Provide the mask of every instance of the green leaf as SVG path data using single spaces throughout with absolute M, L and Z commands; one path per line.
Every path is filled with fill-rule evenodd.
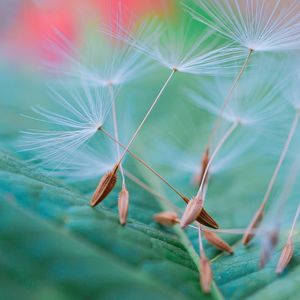
M 1 194 L 0 231 L 1 254 L 0 259 L 0 289 L 7 299 L 48 299 L 84 299 L 88 298 L 101 299 L 221 299 L 219 293 L 215 287 L 211 295 L 204 295 L 199 286 L 197 267 L 182 236 L 172 230 L 164 231 L 152 222 L 148 225 L 130 218 L 126 227 L 119 226 L 117 214 L 104 206 L 93 209 L 88 205 L 89 199 L 53 180 L 34 172 L 21 163 L 5 154 L 0 155 L 0 190 Z M 138 212 L 147 216 L 143 219 L 148 222 L 154 212 L 161 209 L 156 201 L 142 190 L 135 187 L 131 197 L 131 204 L 143 200 L 146 206 Z M 116 203 L 114 194 L 108 201 Z

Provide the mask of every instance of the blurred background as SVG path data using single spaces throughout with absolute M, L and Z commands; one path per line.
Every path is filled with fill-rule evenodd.
M 65 62 L 66 55 L 73 55 L 72 51 L 75 47 L 78 51 L 87 43 L 96 40 L 93 52 L 97 52 L 97 57 L 101 57 L 105 43 L 112 42 L 108 37 L 106 41 L 99 41 L 100 31 L 100 26 L 112 23 L 120 12 L 122 16 L 121 21 L 124 28 L 133 28 L 132 20 L 138 21 L 149 16 L 173 18 L 176 14 L 176 2 L 169 0 L 153 0 L 149 1 L 129 0 L 93 0 L 89 1 L 71 0 L 62 1 L 58 0 L 0 0 L 0 7 L 0 117 L 2 125 L 0 131 L 1 137 L 0 142 L 4 148 L 10 148 L 11 142 L 19 137 L 19 131 L 31 125 L 30 121 L 19 114 L 30 114 L 30 107 L 37 104 L 42 105 L 50 101 L 48 96 L 47 85 L 50 81 L 47 66 L 51 65 L 52 69 L 60 69 Z M 65 49 L 63 53 L 53 50 L 53 44 L 59 44 L 58 32 L 65 38 L 72 47 Z

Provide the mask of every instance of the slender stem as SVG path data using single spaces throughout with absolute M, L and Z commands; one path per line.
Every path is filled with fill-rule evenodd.
M 227 140 L 232 134 L 235 130 L 239 124 L 239 122 L 237 121 L 232 124 L 232 125 L 220 141 L 213 153 L 207 165 L 203 175 L 202 180 L 199 187 L 196 197 L 200 197 L 205 181 L 205 179 L 208 173 L 208 171 L 210 167 L 216 156 L 224 144 Z
M 207 148 L 209 148 L 212 141 L 215 135 L 215 134 L 219 127 L 221 123 L 222 117 L 225 109 L 231 100 L 233 94 L 238 85 L 239 82 L 249 63 L 251 55 L 252 55 L 254 51 L 253 49 L 249 49 L 249 51 L 244 63 L 233 83 L 228 93 L 225 98 L 223 105 L 221 108 L 219 116 L 216 119 L 209 137 L 207 145 Z
M 174 204 L 161 194 L 142 181 L 127 170 L 123 170 L 125 171 L 125 175 L 131 180 L 142 188 L 149 193 L 158 198 L 162 201 L 167 204 L 167 206 L 175 210 L 176 211 L 178 211 L 178 207 L 174 205 Z
M 300 111 L 297 111 L 294 118 L 285 144 L 280 157 L 270 181 L 266 192 L 264 198 L 260 207 L 260 209 L 263 209 L 267 202 L 269 198 L 274 184 L 279 172 L 287 153 L 291 142 L 298 124 L 299 123 Z
M 186 197 L 174 187 L 163 177 L 156 171 L 143 160 L 132 152 L 133 151 L 128 150 L 128 148 L 120 142 L 116 140 L 113 136 L 104 129 L 102 128 L 99 129 L 107 136 L 121 147 L 124 149 L 126 149 L 127 154 L 128 153 L 135 159 L 139 162 L 150 171 L 154 174 L 167 185 L 168 185 L 179 197 L 184 198 Z
M 294 163 L 288 177 L 287 177 L 285 186 L 280 195 L 279 199 L 279 203 L 277 209 L 277 214 L 274 219 L 276 223 L 280 223 L 281 218 L 287 202 L 294 186 L 296 181 L 299 174 L 300 166 L 300 161 L 298 158 L 298 161 Z
M 112 84 L 110 84 L 109 83 L 108 88 L 110 94 L 112 106 L 112 112 L 113 118 L 114 132 L 115 138 L 118 142 L 119 140 L 119 133 L 118 126 L 116 109 L 114 93 Z M 125 184 L 125 179 L 123 167 L 121 162 L 120 164 L 120 170 L 122 177 L 122 182 L 124 186 Z M 121 155 L 120 148 L 119 144 L 117 142 L 116 144 L 118 159 L 119 160 Z
M 296 224 L 298 218 L 300 213 L 300 205 L 298 205 L 297 211 L 293 220 L 292 226 L 290 231 L 289 234 L 288 238 L 288 242 L 291 242 L 293 234 Z
M 198 223 L 198 237 L 199 247 L 199 251 L 200 257 L 206 258 L 204 257 L 206 257 L 203 245 L 202 236 L 202 230 L 201 225 L 202 224 Z
M 146 121 L 148 117 L 157 103 L 161 96 L 163 92 L 169 83 L 173 76 L 177 70 L 175 69 L 173 69 L 171 73 L 163 85 L 154 101 L 148 110 L 146 114 L 138 127 L 132 137 L 125 149 L 118 162 L 117 165 L 119 165 L 125 156 L 127 152 L 127 151 L 130 147 L 138 134 L 140 130 Z

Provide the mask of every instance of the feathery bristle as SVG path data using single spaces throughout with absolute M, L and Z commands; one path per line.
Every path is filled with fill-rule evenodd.
M 210 262 L 207 257 L 203 256 L 201 256 L 200 259 L 200 273 L 201 271 L 200 278 L 200 282 L 202 289 L 205 293 L 209 293 L 211 289 L 211 285 L 213 277 L 213 275 L 211 267 Z
M 300 48 L 300 44 L 299 39 L 300 35 L 299 31 L 300 17 L 298 12 L 300 8 L 300 1 L 276 0 L 251 0 L 247 1 L 227 0 L 209 0 L 195 0 L 201 10 L 200 13 L 188 7 L 187 9 L 195 19 L 207 25 L 221 34 L 225 37 L 234 41 L 250 50 L 257 51 L 274 51 L 295 50 Z
M 277 265 L 276 272 L 277 274 L 281 274 L 285 269 L 289 263 L 293 255 L 294 250 L 293 243 L 292 241 L 288 241 L 284 248 L 283 249 L 279 260 Z
M 204 235 L 205 237 L 208 242 L 209 243 L 214 246 L 218 249 L 230 253 L 228 254 L 233 254 L 233 249 L 222 239 L 215 233 L 207 230 L 204 230 Z
M 113 169 L 102 177 L 98 185 L 96 190 L 93 195 L 90 205 L 93 207 L 97 205 L 106 198 L 107 195 L 111 192 L 115 185 L 117 181 L 117 171 L 119 167 L 119 165 L 115 165 Z
M 162 225 L 168 226 L 172 226 L 180 222 L 180 221 L 178 218 L 178 217 L 177 213 L 169 211 L 164 211 L 166 212 L 161 212 L 154 215 L 153 218 L 156 222 Z
M 190 20 L 181 22 L 176 29 L 166 22 L 162 27 L 148 20 L 139 26 L 140 28 L 135 36 L 130 32 L 123 28 L 119 28 L 118 32 L 114 33 L 110 31 L 106 33 L 123 42 L 136 48 L 138 51 L 143 53 L 150 58 L 158 62 L 162 65 L 171 70 L 186 73 L 208 75 L 213 75 L 230 70 L 235 68 L 235 62 L 245 56 L 244 51 L 239 47 L 235 47 L 231 45 L 222 45 L 217 47 L 217 42 L 212 30 L 207 30 L 191 35 L 190 24 Z M 141 35 L 139 32 L 143 32 L 145 27 L 149 29 Z
M 118 202 L 119 220 L 121 225 L 125 225 L 127 220 L 128 211 L 129 203 L 129 193 L 124 184 L 121 191 L 119 194 Z

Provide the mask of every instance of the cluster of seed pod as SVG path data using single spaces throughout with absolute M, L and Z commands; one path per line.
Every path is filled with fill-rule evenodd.
M 40 108 L 34 110 L 47 122 L 65 128 L 60 131 L 33 131 L 25 133 L 24 146 L 25 150 L 39 150 L 41 154 L 37 158 L 50 169 L 64 164 L 68 170 L 76 159 L 78 151 L 88 157 L 93 165 L 92 152 L 85 153 L 81 149 L 99 132 L 114 142 L 116 156 L 113 163 L 103 168 L 103 174 L 89 204 L 93 207 L 102 202 L 116 186 L 119 171 L 122 177 L 122 185 L 118 201 L 120 223 L 125 226 L 129 207 L 129 193 L 126 187 L 125 172 L 123 168 L 124 157 L 130 155 L 156 176 L 183 200 L 187 205 L 180 219 L 176 212 L 163 212 L 154 216 L 155 220 L 162 225 L 187 227 L 196 221 L 199 234 L 201 284 L 205 292 L 209 292 L 212 275 L 210 263 L 205 254 L 202 242 L 202 231 L 206 240 L 218 249 L 233 254 L 232 248 L 213 231 L 204 226 L 219 229 L 218 222 L 204 209 L 207 189 L 210 183 L 210 169 L 224 146 L 241 127 L 263 130 L 262 124 L 272 126 L 272 120 L 283 112 L 274 98 L 281 93 L 282 85 L 272 81 L 268 72 L 265 82 L 261 77 L 242 81 L 253 57 L 259 53 L 284 52 L 300 49 L 300 5 L 299 1 L 257 0 L 242 1 L 238 0 L 195 0 L 196 8 L 184 6 L 184 10 L 188 11 L 179 24 L 179 28 L 168 27 L 168 23 L 162 25 L 153 20 L 140 23 L 135 32 L 122 27 L 121 23 L 115 23 L 113 28 L 101 28 L 102 33 L 112 37 L 115 41 L 103 68 L 107 72 L 99 73 L 92 71 L 77 58 L 66 56 L 70 63 L 75 65 L 77 72 L 69 71 L 65 73 L 80 80 L 83 93 L 73 93 L 70 101 L 54 91 L 55 98 L 67 113 L 62 115 Z M 201 159 L 201 170 L 195 173 L 194 180 L 198 190 L 194 197 L 187 197 L 140 157 L 131 151 L 131 147 L 170 83 L 178 73 L 210 77 L 209 83 L 201 79 L 206 86 L 207 95 L 201 97 L 201 91 L 194 90 L 187 93 L 190 99 L 199 107 L 217 115 L 210 133 L 206 147 Z M 116 109 L 116 98 L 120 87 L 150 70 L 151 60 L 170 70 L 169 75 L 126 145 L 120 143 L 118 121 Z M 259 230 L 273 187 L 294 137 L 300 118 L 300 98 L 289 96 L 294 115 L 285 143 L 261 204 L 243 235 L 243 242 L 246 246 L 254 237 Z M 299 213 L 298 208 L 288 240 L 278 264 L 276 272 L 281 274 L 293 255 L 292 236 Z M 186 33 L 191 17 L 216 31 L 228 41 L 219 46 L 219 37 L 207 27 L 186 42 Z M 113 134 L 106 130 L 106 116 L 112 112 L 113 122 Z M 270 239 L 270 248 L 274 248 L 277 243 L 278 231 L 274 231 Z M 270 256 L 270 252 L 262 252 L 261 265 L 265 265 Z M 236 72 L 234 79 L 230 81 L 219 74 Z M 263 93 L 259 94 L 259 85 L 266 87 Z M 224 121 L 229 122 L 229 127 L 223 127 Z M 152 189 L 142 184 L 145 189 Z

